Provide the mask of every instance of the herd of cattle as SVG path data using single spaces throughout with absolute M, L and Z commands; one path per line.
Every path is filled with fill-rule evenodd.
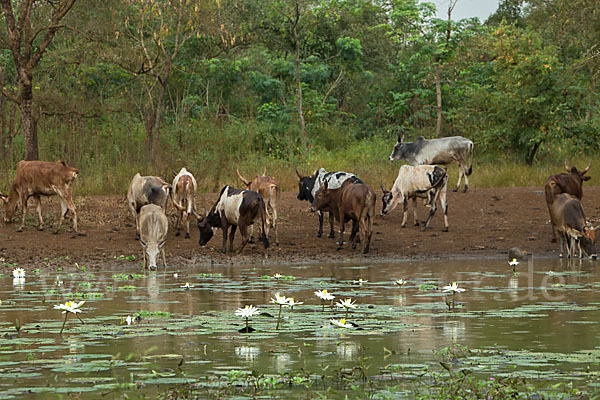
M 236 173 L 247 189 L 237 189 L 228 185 L 224 186 L 212 208 L 200 215 L 195 207 L 196 179 L 183 167 L 170 184 L 160 177 L 135 175 L 130 184 L 127 195 L 127 202 L 135 221 L 136 236 L 144 250 L 144 266 L 156 269 L 159 253 L 166 266 L 164 250 L 168 227 L 166 211 L 169 200 L 177 210 L 176 237 L 184 226 L 186 239 L 190 237 L 189 224 L 190 215 L 196 218 L 200 235 L 199 244 L 205 246 L 219 227 L 223 233 L 222 253 L 226 252 L 229 237 L 229 251 L 233 251 L 233 241 L 238 227 L 242 238 L 239 254 L 248 242 L 252 242 L 254 224 L 258 223 L 265 256 L 269 247 L 270 230 L 274 231 L 275 243 L 279 245 L 277 224 L 280 190 L 276 179 L 266 175 L 266 170 L 251 181 Z M 420 136 L 413 142 L 404 142 L 404 137 L 400 135 L 390 157 L 391 161 L 402 159 L 410 163 L 401 167 L 390 191 L 381 186 L 383 192 L 381 217 L 388 214 L 402 201 L 404 209 L 402 228 L 406 223 L 409 198 L 413 200 L 415 225 L 419 225 L 417 218 L 416 198 L 423 198 L 430 213 L 421 229 L 426 229 L 435 213 L 439 198 L 444 216 L 444 231 L 448 231 L 447 205 L 446 196 L 448 177 L 445 169 L 438 166 L 457 162 L 459 169 L 459 176 L 455 192 L 465 177 L 464 193 L 468 188 L 468 178 L 472 171 L 474 147 L 472 141 L 459 136 L 428 140 Z M 334 219 L 341 225 L 337 249 L 341 249 L 344 242 L 345 223 L 352 221 L 350 240 L 354 250 L 360 241 L 363 253 L 369 252 L 376 199 L 375 191 L 354 174 L 345 172 L 328 172 L 323 168 L 317 169 L 309 176 L 302 175 L 295 167 L 299 180 L 298 199 L 311 202 L 310 210 L 319 214 L 318 238 L 323 234 L 323 213 L 329 213 L 330 231 L 328 237 L 334 237 Z M 22 206 L 22 219 L 18 232 L 24 229 L 28 198 L 34 197 L 39 221 L 39 230 L 44 229 L 40 196 L 58 195 L 61 206 L 60 220 L 56 229 L 57 234 L 67 213 L 71 211 L 74 232 L 78 232 L 77 215 L 72 198 L 72 185 L 79 171 L 63 162 L 21 161 L 17 166 L 15 179 L 8 196 L 0 194 L 6 206 L 6 223 L 10 222 L 19 204 Z M 591 179 L 586 175 L 590 165 L 581 172 L 564 164 L 568 172 L 549 177 L 545 189 L 547 203 L 552 223 L 553 242 L 558 231 L 561 238 L 561 254 L 566 251 L 567 257 L 574 257 L 576 247 L 581 258 L 584 252 L 595 259 L 595 229 L 586 222 L 581 202 L 583 181 Z

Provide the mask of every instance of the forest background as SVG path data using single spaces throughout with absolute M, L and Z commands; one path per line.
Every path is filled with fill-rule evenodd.
M 580 167 L 597 158 L 600 142 L 600 97 L 596 89 L 600 73 L 600 11 L 596 0 L 500 0 L 498 9 L 485 22 L 474 18 L 455 21 L 450 17 L 456 0 L 448 1 L 448 19 L 435 18 L 435 5 L 411 0 L 0 0 L 3 18 L 0 22 L 0 190 L 7 191 L 19 159 L 63 160 L 81 170 L 76 194 L 124 193 L 135 172 L 171 179 L 183 165 L 195 174 L 201 191 L 218 191 L 223 184 L 237 184 L 236 167 L 248 178 L 267 167 L 267 173 L 278 178 L 284 190 L 296 190 L 295 164 L 306 175 L 316 167 L 352 171 L 368 181 L 392 183 L 399 165 L 387 161 L 398 135 L 434 137 L 462 135 L 475 142 L 475 163 L 471 186 L 543 185 L 546 176 L 557 172 L 565 160 Z

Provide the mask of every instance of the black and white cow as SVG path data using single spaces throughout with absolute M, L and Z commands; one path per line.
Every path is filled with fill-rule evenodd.
M 127 202 L 136 223 L 136 239 L 139 240 L 140 236 L 139 214 L 141 207 L 147 204 L 155 204 L 162 208 L 163 212 L 166 213 L 167 204 L 172 186 L 159 177 L 153 176 L 141 176 L 138 172 L 133 178 L 130 184 L 127 195 Z
M 468 178 L 472 171 L 474 146 L 472 141 L 461 136 L 446 137 L 442 138 L 428 140 L 421 136 L 417 137 L 414 142 L 404 142 L 404 135 L 398 137 L 398 140 L 389 158 L 392 161 L 401 159 L 406 161 L 411 165 L 431 165 L 435 164 L 446 165 L 456 161 L 459 168 L 459 176 L 455 192 L 460 188 L 461 181 L 463 176 L 465 177 L 465 184 L 463 192 L 468 191 Z M 470 165 L 468 163 L 469 155 L 471 159 Z
M 304 200 L 308 201 L 312 204 L 317 192 L 325 183 L 329 189 L 338 189 L 346 180 L 350 179 L 354 183 L 363 183 L 355 174 L 340 171 L 336 172 L 328 172 L 323 168 L 314 171 L 312 175 L 308 176 L 301 175 L 295 166 L 295 170 L 299 178 L 299 192 L 297 196 L 297 200 Z M 321 237 L 323 230 L 323 212 L 318 210 L 319 220 L 319 229 L 316 237 Z M 329 215 L 330 229 L 329 238 L 334 238 L 334 216 L 330 211 Z M 358 224 L 353 224 L 352 234 L 355 234 L 358 229 Z
M 248 229 L 254 222 L 258 216 L 262 224 L 262 238 L 264 249 L 264 257 L 267 258 L 267 248 L 269 247 L 268 234 L 268 223 L 266 209 L 264 201 L 262 197 L 259 193 L 253 191 L 236 189 L 228 185 L 221 190 L 218 200 L 208 213 L 203 218 L 198 221 L 198 226 L 200 233 L 199 244 L 204 247 L 213 236 L 215 229 L 221 228 L 223 232 L 223 241 L 222 252 L 226 253 L 226 244 L 229 226 L 231 226 L 230 241 L 230 251 L 233 252 L 233 240 L 238 226 L 242 237 L 242 243 L 236 254 L 239 254 L 248 242 L 250 237 Z
M 438 166 L 428 165 L 411 166 L 407 165 L 403 165 L 400 169 L 396 180 L 391 191 L 386 191 L 381 183 L 381 188 L 383 192 L 381 217 L 391 212 L 402 201 L 405 210 L 401 227 L 404 228 L 406 223 L 407 217 L 408 199 L 413 198 L 415 227 L 419 225 L 417 218 L 417 198 L 427 198 L 430 212 L 428 217 L 421 229 L 425 230 L 430 222 L 437 209 L 437 199 L 440 198 L 444 217 L 444 232 L 448 232 L 447 206 L 446 197 L 448 177 L 444 169 Z

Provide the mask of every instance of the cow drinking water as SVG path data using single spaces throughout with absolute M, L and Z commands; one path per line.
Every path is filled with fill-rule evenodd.
M 199 244 L 204 247 L 213 236 L 215 229 L 221 228 L 223 232 L 223 241 L 222 252 L 226 253 L 226 245 L 229 227 L 231 226 L 230 241 L 230 251 L 233 252 L 233 242 L 236 230 L 238 227 L 242 236 L 242 243 L 236 254 L 240 254 L 243 249 L 249 240 L 249 236 L 248 227 L 253 224 L 256 218 L 259 217 L 262 224 L 262 238 L 264 249 L 264 257 L 267 258 L 267 248 L 269 247 L 267 218 L 265 205 L 262 197 L 259 193 L 252 191 L 235 189 L 228 185 L 221 190 L 218 200 L 208 213 L 203 218 L 198 221 L 198 228 L 200 232 Z
M 392 161 L 400 159 L 405 160 L 412 166 L 421 165 L 432 165 L 437 164 L 446 165 L 456 161 L 459 168 L 459 176 L 455 192 L 460 188 L 463 175 L 465 179 L 464 193 L 468 190 L 468 178 L 472 171 L 474 146 L 472 141 L 460 136 L 447 137 L 429 140 L 421 136 L 417 137 L 414 142 L 404 142 L 404 135 L 398 137 L 398 140 L 389 158 Z M 469 155 L 471 159 L 470 164 L 468 163 Z
M 551 222 L 561 236 L 561 257 L 566 252 L 568 259 L 575 256 L 575 243 L 579 250 L 579 256 L 583 259 L 583 254 L 582 250 L 592 258 L 596 259 L 595 244 L 595 228 L 591 226 L 587 223 L 581 201 L 576 197 L 569 194 L 563 193 L 555 196 L 550 207 Z
M 157 267 L 157 261 L 159 253 L 161 254 L 163 263 L 166 269 L 166 262 L 164 248 L 166 240 L 168 228 L 168 220 L 161 207 L 153 204 L 148 204 L 141 207 L 139 216 L 140 232 L 140 242 L 144 251 L 143 255 L 144 263 L 144 267 L 154 271 Z

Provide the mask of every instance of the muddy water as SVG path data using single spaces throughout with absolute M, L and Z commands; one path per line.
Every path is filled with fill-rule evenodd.
M 56 393 L 82 393 L 91 397 L 109 393 L 113 395 L 138 389 L 151 391 L 167 389 L 165 385 L 186 382 L 214 383 L 233 370 L 251 370 L 266 374 L 300 373 L 319 376 L 353 368 L 368 358 L 368 374 L 376 378 L 399 371 L 408 376 L 439 367 L 440 349 L 461 345 L 475 351 L 470 357 L 460 361 L 461 366 L 489 377 L 519 375 L 551 381 L 565 380 L 565 373 L 579 385 L 587 385 L 596 376 L 600 359 L 600 274 L 595 263 L 545 259 L 523 260 L 514 273 L 505 260 L 448 260 L 355 265 L 211 266 L 182 269 L 172 265 L 166 272 L 140 274 L 133 264 L 119 260 L 102 271 L 77 271 L 66 265 L 64 271 L 27 270 L 24 281 L 5 273 L 0 282 L 0 398 L 19 398 L 26 392 L 40 399 Z M 353 298 L 358 306 L 347 318 L 357 326 L 347 329 L 333 327 L 327 320 L 344 317 L 344 311 L 323 306 L 313 292 L 323 288 L 340 298 Z M 70 315 L 60 336 L 63 315 L 52 306 L 73 298 L 86 300 L 80 315 L 85 324 Z M 278 308 L 269 302 L 276 292 L 305 303 L 283 311 L 280 329 L 276 329 Z M 255 332 L 243 335 L 244 320 L 234 315 L 235 309 L 251 303 L 264 313 L 248 321 Z M 455 281 L 466 292 L 444 297 L 441 287 Z M 124 318 L 142 312 L 140 321 L 127 326 Z M 408 281 L 403 287 L 393 284 L 396 278 Z M 269 278 L 277 273 L 284 276 L 280 279 Z

